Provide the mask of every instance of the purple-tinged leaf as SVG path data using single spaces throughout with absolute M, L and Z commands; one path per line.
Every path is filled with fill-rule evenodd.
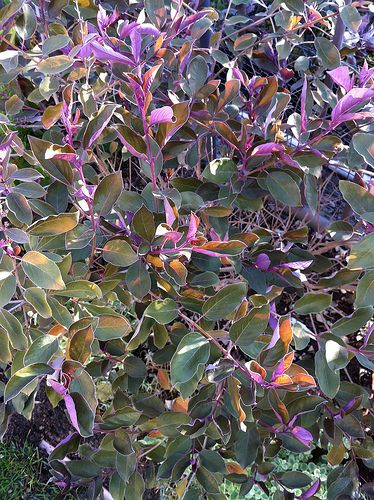
M 161 33 L 156 27 L 149 23 L 144 23 L 140 24 L 136 22 L 129 23 L 126 20 L 120 32 L 120 38 L 123 39 L 131 34 L 135 29 L 139 34 L 143 35 L 160 36 Z
M 176 217 L 174 211 L 167 198 L 164 198 L 164 205 L 166 216 L 166 223 L 171 227 L 176 219 Z
M 130 36 L 132 53 L 136 64 L 139 64 L 141 51 L 142 41 L 141 35 L 138 30 L 135 29 L 131 31 Z
M 321 485 L 321 483 L 320 479 L 318 479 L 299 497 L 297 498 L 304 500 L 314 496 L 319 490 Z
M 362 87 L 367 83 L 369 79 L 373 78 L 374 74 L 374 67 L 373 67 L 369 69 L 367 61 L 365 60 L 359 74 L 359 85 Z
M 301 131 L 302 133 L 306 132 L 307 128 L 308 121 L 306 111 L 306 105 L 307 95 L 308 85 L 307 78 L 305 75 L 301 94 Z
M 71 422 L 74 428 L 79 432 L 80 432 L 80 428 L 79 426 L 77 414 L 74 401 L 72 397 L 68 394 L 64 395 L 64 400 L 67 411 Z
M 306 446 L 309 446 L 313 439 L 312 435 L 309 431 L 304 428 L 299 426 L 295 426 L 291 431 L 293 436 L 303 444 Z
M 130 58 L 124 55 L 117 52 L 105 43 L 101 45 L 98 41 L 94 41 L 90 43 L 90 47 L 92 52 L 96 58 L 104 62 L 109 62 L 113 63 L 131 65 L 129 66 L 135 67 L 136 65 Z
M 16 132 L 11 132 L 7 138 L 0 145 L 0 162 L 3 162 L 5 159 L 10 150 L 11 145 L 14 137 L 16 134 Z
M 374 89 L 364 88 L 353 88 L 341 99 L 339 100 L 337 104 L 334 108 L 331 115 L 332 122 L 332 126 L 336 127 L 339 123 L 348 119 L 356 119 L 353 117 L 358 115 L 354 112 L 355 108 L 359 105 L 374 97 Z
M 152 110 L 151 113 L 149 124 L 149 126 L 155 125 L 161 123 L 166 123 L 175 121 L 173 113 L 173 109 L 169 106 L 165 106 L 160 108 Z
M 110 17 L 99 3 L 99 10 L 97 16 L 97 21 L 100 31 L 101 31 L 103 35 L 105 31 L 107 27 L 108 27 L 116 21 L 118 17 L 118 15 L 117 6 L 114 10 Z
M 257 267 L 263 271 L 267 271 L 269 269 L 270 265 L 270 259 L 266 254 L 262 253 L 258 255 L 256 259 L 256 267 Z
M 190 220 L 186 238 L 186 241 L 189 242 L 195 238 L 196 234 L 199 224 L 199 220 L 197 216 L 192 212 L 191 213 Z
M 327 72 L 330 76 L 333 81 L 339 86 L 344 88 L 346 92 L 348 92 L 352 89 L 354 81 L 354 76 L 352 79 L 349 75 L 349 70 L 347 66 L 341 66 L 339 67 Z
M 267 156 L 277 152 L 282 152 L 286 149 L 283 145 L 272 142 L 273 143 L 262 144 L 254 148 L 251 154 L 251 156 Z
M 47 377 L 47 385 L 51 387 L 56 393 L 64 397 L 67 391 L 67 390 L 64 385 L 59 382 L 58 382 L 52 378 Z

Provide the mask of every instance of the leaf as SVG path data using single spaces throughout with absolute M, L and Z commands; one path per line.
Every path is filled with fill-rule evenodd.
M 59 347 L 58 339 L 50 335 L 41 335 L 34 340 L 24 356 L 23 362 L 26 366 L 35 364 L 36 363 L 48 363 L 52 357 L 57 351 Z
M 178 312 L 177 305 L 175 301 L 169 298 L 165 298 L 167 299 L 153 301 L 146 309 L 144 313 L 146 317 L 150 317 L 162 325 L 167 324 L 174 320 L 177 316 Z
M 54 371 L 51 367 L 44 363 L 36 363 L 31 365 L 26 366 L 15 372 L 9 380 L 5 387 L 4 398 L 5 403 L 9 401 L 14 398 L 33 381 L 40 376 L 53 374 Z
M 42 288 L 34 287 L 30 287 L 25 290 L 24 295 L 25 300 L 29 303 L 42 318 L 50 318 L 52 315 L 52 311 L 47 301 L 47 297 L 45 292 Z
M 48 149 L 54 146 L 52 143 L 42 140 L 38 138 L 29 136 L 29 140 L 32 152 L 44 170 L 50 175 L 59 181 L 69 186 L 72 184 L 74 175 L 73 176 L 73 171 L 67 160 L 53 158 L 47 159 L 46 153 Z
M 374 223 L 374 196 L 366 189 L 355 183 L 348 181 L 341 180 L 339 183 L 339 188 L 344 198 L 354 211 L 362 217 L 369 222 Z
M 250 311 L 248 315 L 240 319 L 231 326 L 229 334 L 232 341 L 241 348 L 250 347 L 258 337 L 260 335 L 264 332 L 268 324 L 270 308 L 268 304 L 261 307 L 255 307 Z
M 320 348 L 315 355 L 315 374 L 320 388 L 325 395 L 331 399 L 335 397 L 339 389 L 340 383 L 340 377 L 339 373 L 331 369 L 330 368 L 327 362 L 325 352 Z
M 270 192 L 275 199 L 280 201 L 286 205 L 291 206 L 300 206 L 301 204 L 300 190 L 295 180 L 289 175 L 283 172 L 279 171 L 273 171 L 268 173 L 268 175 L 266 178 L 266 184 Z
M 113 414 L 106 415 L 99 427 L 104 430 L 114 430 L 118 429 L 122 427 L 129 427 L 135 424 L 139 419 L 142 413 L 131 407 L 127 406 L 118 410 Z
M 315 214 L 317 210 L 318 206 L 318 180 L 314 175 L 310 174 L 305 174 L 304 179 L 305 187 L 304 194 L 308 204 L 313 214 Z
M 301 14 L 301 16 L 304 12 L 304 1 L 302 0 L 284 0 L 284 2 L 288 9 L 297 14 Z
M 140 474 L 139 472 L 135 471 L 130 477 L 125 490 L 125 498 L 140 499 L 143 497 L 143 494 L 145 490 L 145 484 L 143 478 Z
M 24 104 L 23 100 L 18 97 L 17 95 L 13 95 L 5 102 L 5 106 L 6 114 L 10 116 L 12 115 L 16 115 L 23 109 L 24 105 Z
M 374 134 L 364 133 L 355 133 L 352 139 L 352 143 L 354 148 L 356 152 L 360 154 L 371 167 L 374 167 Z
M 362 19 L 360 14 L 356 7 L 349 5 L 345 5 L 340 12 L 340 16 L 345 26 L 352 32 L 357 33 L 362 22 Z
M 258 432 L 256 424 L 252 422 L 246 422 L 247 429 L 245 432 L 239 431 L 234 447 L 235 449 L 236 458 L 239 463 L 243 468 L 247 468 L 249 466 L 255 461 L 257 454 L 258 448 L 260 444 L 260 436 Z
M 341 63 L 339 50 L 336 47 L 330 40 L 324 37 L 316 37 L 314 43 L 318 56 L 322 63 L 325 68 L 330 70 L 339 67 Z
M 132 226 L 134 231 L 140 236 L 147 241 L 152 241 L 155 234 L 155 226 L 154 217 L 152 213 L 143 205 L 134 215 L 132 222 Z
M 194 252 L 204 254 L 210 256 L 217 257 L 226 256 L 233 256 L 241 254 L 243 250 L 247 247 L 246 243 L 238 240 L 233 240 L 229 241 L 209 241 L 199 246 L 193 246 L 192 249 Z
M 28 345 L 28 341 L 26 336 L 23 331 L 23 327 L 17 318 L 7 310 L 4 309 L 0 311 L 0 325 L 6 332 L 8 336 L 9 340 L 11 344 L 14 349 L 22 351 L 26 350 Z
M 374 233 L 370 233 L 361 238 L 359 242 L 352 246 L 351 252 L 348 258 L 348 269 L 365 269 L 369 268 L 374 267 Z
M 358 281 L 356 292 L 355 307 L 357 308 L 369 306 L 374 306 L 374 269 L 365 273 L 363 277 Z
M 48 106 L 44 111 L 41 120 L 44 127 L 44 128 L 48 129 L 52 127 L 60 118 L 62 114 L 63 108 L 63 103 L 57 103 L 59 104 Z
M 16 50 L 3 50 L 0 54 L 0 65 L 2 66 L 6 73 L 10 73 L 13 70 L 17 68 L 18 64 L 19 52 Z
M 131 333 L 132 329 L 130 324 L 126 318 L 122 316 L 105 314 L 99 317 L 99 320 L 94 332 L 96 339 L 103 341 L 119 338 L 126 336 Z
M 360 308 L 353 312 L 353 314 L 347 317 L 344 317 L 337 321 L 331 328 L 332 334 L 339 336 L 344 336 L 356 332 L 361 328 L 372 318 L 373 312 L 373 306 L 366 307 Z M 356 292 L 356 301 L 357 299 L 357 290 Z
M 247 33 L 236 38 L 234 44 L 234 50 L 237 51 L 243 51 L 250 48 L 254 45 L 257 40 L 257 36 L 253 33 Z
M 322 293 L 307 293 L 295 302 L 295 311 L 299 314 L 305 314 L 318 313 L 322 311 L 330 306 L 332 302 L 332 297 L 330 294 Z
M 88 123 L 82 139 L 83 148 L 88 149 L 96 141 L 103 131 L 108 124 L 118 106 L 119 105 L 113 104 L 107 104 L 103 105 L 97 113 L 92 114 Z
M 247 293 L 247 287 L 244 282 L 228 285 L 217 292 L 214 296 L 209 298 L 203 305 L 203 314 L 207 319 L 215 321 L 225 317 L 237 308 Z
M 128 269 L 126 275 L 125 282 L 126 280 L 126 285 L 131 294 L 139 300 L 142 300 L 149 292 L 151 288 L 151 282 L 150 275 L 144 263 L 140 259 L 131 265 Z
M 74 63 L 73 59 L 67 56 L 63 55 L 56 55 L 58 56 L 53 56 L 43 60 L 37 65 L 37 69 L 45 75 L 54 75 L 59 74 L 65 71 L 71 67 Z
M 16 279 L 13 274 L 7 271 L 0 270 L 0 308 L 7 305 L 12 298 L 16 290 Z
M 50 36 L 43 41 L 42 49 L 43 55 L 47 55 L 55 51 L 63 48 L 67 46 L 71 40 L 69 36 L 61 34 L 57 34 L 57 35 Z
M 31 209 L 26 197 L 22 194 L 16 192 L 12 192 L 7 195 L 6 199 L 6 203 L 9 209 L 15 216 L 20 222 L 27 224 L 31 224 L 33 218 Z
M 201 88 L 205 84 L 208 74 L 208 69 L 207 64 L 203 56 L 198 55 L 192 59 L 188 66 L 187 73 L 188 85 L 191 91 L 192 95 L 195 95 Z
M 163 0 L 145 0 L 144 4 L 146 12 L 149 18 L 154 25 L 158 28 L 162 28 L 165 22 L 166 18 L 166 11 L 165 6 Z
M 35 285 L 44 289 L 57 290 L 61 290 L 65 288 L 59 268 L 56 264 L 42 253 L 35 251 L 30 251 L 24 255 L 21 261 L 21 265 L 24 272 Z
M 99 184 L 95 191 L 94 195 L 93 206 L 94 210 L 98 215 L 102 216 L 107 215 L 111 212 L 113 207 L 120 195 L 123 189 L 123 184 L 122 175 L 120 171 L 115 173 L 105 176 Z
M 67 297 L 78 298 L 89 300 L 99 299 L 102 298 L 102 293 L 100 287 L 96 284 L 87 280 L 75 280 L 69 282 L 63 290 L 54 292 L 54 295 Z
M 347 349 L 337 342 L 333 340 L 328 340 L 325 345 L 325 354 L 327 363 L 331 370 L 335 371 L 340 369 L 345 368 L 349 361 L 348 357 L 348 353 Z
M 341 419 L 337 419 L 336 422 L 337 427 L 341 429 L 347 435 L 352 438 L 361 438 L 361 439 L 365 437 L 362 427 L 360 423 L 354 415 L 350 414 L 345 416 Z
M 131 128 L 125 125 L 116 125 L 116 131 L 119 138 L 122 143 L 128 150 L 131 154 L 140 159 L 147 159 L 147 146 L 145 141 L 142 136 L 133 131 Z
M 55 215 L 52 215 L 41 219 L 32 224 L 28 229 L 28 234 L 36 236 L 53 236 L 65 233 L 75 228 L 79 221 L 79 212 L 72 212 Z
M 196 478 L 205 491 L 213 496 L 219 494 L 220 490 L 220 485 L 219 481 L 218 476 L 211 472 L 206 468 L 204 466 L 200 465 L 197 470 L 196 474 Z M 196 498 L 195 494 L 193 492 L 193 497 Z
M 127 241 L 119 239 L 114 239 L 108 241 L 103 248 L 103 257 L 105 261 L 110 263 L 116 266 L 123 267 L 127 267 L 135 263 L 138 259 L 137 255 Z
M 170 368 L 171 380 L 172 385 L 176 387 L 179 391 L 184 399 L 190 396 L 195 390 L 204 372 L 205 364 L 209 358 L 210 350 L 209 341 L 197 333 L 187 333 L 182 339 L 177 348 L 171 360 Z
M 302 488 L 310 484 L 311 480 L 310 476 L 304 473 L 297 471 L 288 471 L 277 475 L 277 478 L 281 484 L 287 488 L 291 489 Z
M 72 392 L 64 397 L 65 404 L 70 418 L 74 427 L 77 429 L 81 436 L 85 437 L 89 437 L 93 435 L 93 431 L 94 419 L 95 416 L 87 402 L 81 394 L 77 392 Z
M 207 180 L 216 184 L 225 183 L 229 181 L 233 174 L 237 172 L 237 167 L 235 163 L 229 158 L 222 158 L 211 161 L 208 166 L 204 169 L 203 173 L 203 177 Z
M 72 338 L 69 338 L 67 343 L 66 350 L 66 355 L 67 359 L 72 359 L 81 363 L 84 365 L 91 354 L 91 346 L 94 339 L 94 335 L 92 325 L 89 325 L 84 328 L 80 329 L 73 334 Z

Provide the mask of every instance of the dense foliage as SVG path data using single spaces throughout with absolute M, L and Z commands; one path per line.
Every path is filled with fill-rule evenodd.
M 126 2 L 82 0 L 12 0 L 0 9 L 0 82 L 3 86 L 0 153 L 1 171 L 0 360 L 2 370 L 0 432 L 3 436 L 13 411 L 30 418 L 42 384 L 52 405 L 64 404 L 73 430 L 50 454 L 51 470 L 62 496 L 83 485 L 88 498 L 99 498 L 102 491 L 116 499 L 138 499 L 146 489 L 185 499 L 223 498 L 222 481 L 239 484 L 242 498 L 256 485 L 268 492 L 266 484 L 278 485 L 274 499 L 318 498 L 320 478 L 300 471 L 279 471 L 273 459 L 282 451 L 326 454 L 332 468 L 327 481 L 327 499 L 352 498 L 374 493 L 365 471 L 374 467 L 370 389 L 350 377 L 349 368 L 356 365 L 359 375 L 373 370 L 374 334 L 371 322 L 374 300 L 374 200 L 370 176 L 374 162 L 373 106 L 374 70 L 368 63 L 374 46 L 368 2 L 356 6 L 298 0 L 271 3 L 231 1 L 199 9 L 199 2 L 151 0 Z M 352 175 L 339 183 L 341 195 L 351 210 L 326 223 L 325 205 L 326 171 L 344 168 Z M 340 297 L 347 297 L 345 310 L 335 315 Z

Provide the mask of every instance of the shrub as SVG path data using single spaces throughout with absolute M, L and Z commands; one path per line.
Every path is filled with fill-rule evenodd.
M 271 463 L 281 449 L 300 454 L 315 450 L 325 454 L 333 468 L 328 478 L 328 498 L 352 498 L 372 488 L 372 482 L 362 486 L 363 471 L 373 466 L 372 415 L 368 391 L 348 370 L 364 373 L 373 369 L 373 328 L 369 323 L 373 313 L 374 245 L 374 199 L 364 172 L 374 166 L 374 137 L 371 133 L 374 71 L 364 59 L 373 46 L 365 8 L 289 0 L 271 5 L 231 2 L 198 10 L 198 2 L 152 0 L 124 3 L 77 0 L 13 1 L 1 8 L 1 80 L 5 90 L 1 120 L 2 206 L 0 294 L 0 358 L 5 377 L 0 418 L 3 435 L 12 411 L 30 417 L 43 378 L 51 405 L 64 404 L 73 430 L 52 452 L 49 463 L 62 495 L 85 485 L 88 498 L 98 498 L 105 487 L 115 499 L 140 498 L 145 489 L 164 487 L 183 498 L 196 498 L 203 490 L 208 498 L 223 498 L 219 488 L 224 479 L 240 485 L 241 496 L 269 481 L 278 486 L 277 498 L 313 498 L 321 482 L 301 472 L 276 470 Z M 341 195 L 354 212 L 326 221 L 325 202 L 329 167 L 354 173 L 339 184 Z M 347 296 L 341 318 L 335 306 Z

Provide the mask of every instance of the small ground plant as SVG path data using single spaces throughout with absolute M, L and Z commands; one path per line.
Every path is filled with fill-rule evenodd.
M 64 406 L 72 430 L 49 455 L 51 473 L 62 498 L 83 488 L 85 498 L 139 499 L 145 492 L 156 499 L 162 490 L 184 500 L 200 498 L 223 499 L 222 484 L 234 483 L 242 498 L 260 490 L 278 500 L 319 498 L 320 475 L 278 468 L 280 453 L 324 455 L 331 468 L 325 486 L 328 500 L 374 495 L 370 472 L 374 465 L 373 421 L 370 375 L 373 365 L 374 244 L 373 127 L 374 70 L 367 62 L 373 49 L 372 8 L 366 3 L 314 2 L 299 0 L 243 2 L 232 0 L 203 8 L 198 1 L 14 0 L 0 8 L 0 82 L 3 86 L 0 153 L 1 173 L 0 308 L 0 435 L 4 435 L 13 412 L 29 418 L 39 400 L 41 381 L 52 406 Z
M 26 499 L 41 500 L 49 500 L 58 495 L 59 489 L 42 481 L 40 477 L 43 467 L 45 472 L 48 467 L 46 463 L 42 459 L 37 449 L 34 448 L 26 443 L 21 447 L 8 442 L 0 444 L 0 468 L 1 472 L 0 479 L 0 492 L 1 498 L 12 500 Z

